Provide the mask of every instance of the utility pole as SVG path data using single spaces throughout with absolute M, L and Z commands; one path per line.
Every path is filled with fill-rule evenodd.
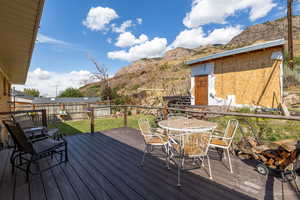
M 58 85 L 55 85 L 56 89 L 56 96 L 54 97 L 57 97 L 58 93 Z
M 292 6 L 293 0 L 288 0 L 287 11 L 288 28 L 288 65 L 293 71 L 294 67 L 293 50 L 293 46 L 292 25 Z

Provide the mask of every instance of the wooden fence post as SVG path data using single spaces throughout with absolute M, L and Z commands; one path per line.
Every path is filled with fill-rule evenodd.
M 163 120 L 167 120 L 168 118 L 169 111 L 168 110 L 167 106 L 166 106 L 162 109 L 163 119 Z
M 127 117 L 128 111 L 127 110 L 127 106 L 125 106 L 124 109 L 124 126 L 127 127 Z
M 91 133 L 94 133 L 94 108 L 90 108 L 90 127 Z
M 47 127 L 47 114 L 45 109 L 43 109 L 42 112 L 42 123 L 44 127 Z

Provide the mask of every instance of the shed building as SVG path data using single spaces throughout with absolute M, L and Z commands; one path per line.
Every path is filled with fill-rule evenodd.
M 240 107 L 262 107 L 275 108 L 282 103 L 283 87 L 283 59 L 284 39 L 276 40 L 244 47 L 215 54 L 204 57 L 194 60 L 188 61 L 187 65 L 191 67 L 191 105 L 228 105 Z

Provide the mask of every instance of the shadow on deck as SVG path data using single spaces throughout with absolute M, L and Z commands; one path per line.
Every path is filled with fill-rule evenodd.
M 176 167 L 173 166 L 171 170 L 166 170 L 164 161 L 155 157 L 148 157 L 143 168 L 137 167 L 143 153 L 142 151 L 144 147 L 143 140 L 135 129 L 127 128 L 119 128 L 101 133 L 89 134 L 79 134 L 67 137 L 69 144 L 69 153 L 70 161 L 66 165 L 62 165 L 45 172 L 40 176 L 31 176 L 30 181 L 25 183 L 25 173 L 18 171 L 12 175 L 9 162 L 10 150 L 0 152 L 1 159 L 0 164 L 0 199 L 10 200 L 11 199 L 20 199 L 24 200 L 38 199 L 57 200 L 62 199 L 66 200 L 70 199 L 74 200 L 81 199 L 87 200 L 92 199 L 170 199 L 265 199 L 281 199 L 281 183 L 276 180 L 269 180 L 267 188 L 266 185 L 267 178 L 260 175 L 249 166 L 237 159 L 233 159 L 234 174 L 232 175 L 226 167 L 227 163 L 216 160 L 212 160 L 211 164 L 214 181 L 209 180 L 206 171 L 202 169 L 187 171 L 182 174 L 182 182 L 183 186 L 180 190 L 176 188 L 177 174 Z M 284 185 L 285 199 L 297 199 L 297 195 L 288 184 Z M 40 163 L 42 167 L 46 167 L 54 160 L 48 159 Z

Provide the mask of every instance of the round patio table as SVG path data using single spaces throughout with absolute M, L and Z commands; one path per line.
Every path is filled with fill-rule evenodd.
M 181 118 L 174 118 L 166 120 L 161 121 L 157 124 L 162 128 L 165 129 L 169 132 L 167 134 L 171 136 L 171 138 L 175 137 L 173 138 L 175 139 L 171 140 L 180 146 L 178 154 L 177 164 L 178 170 L 178 181 L 177 186 L 179 187 L 181 186 L 180 181 L 180 170 L 183 169 L 183 159 L 184 157 L 183 148 L 182 148 L 184 143 L 183 140 L 184 136 L 190 134 L 200 134 L 206 132 L 211 131 L 217 127 L 217 124 L 215 123 L 201 120 L 184 118 L 180 117 Z M 169 156 L 169 161 L 171 158 L 171 153 Z
M 212 122 L 201 120 L 196 119 L 180 118 L 175 118 L 173 119 L 163 120 L 158 123 L 159 126 L 164 129 L 171 131 L 175 131 L 177 136 L 178 135 L 179 135 L 191 133 L 200 133 L 210 131 L 216 128 L 217 126 L 217 124 Z

